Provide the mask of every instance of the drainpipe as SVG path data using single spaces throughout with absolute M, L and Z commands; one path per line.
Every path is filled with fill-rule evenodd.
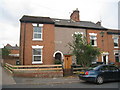
M 88 45 L 88 40 L 87 29 L 86 30 L 86 39 Z

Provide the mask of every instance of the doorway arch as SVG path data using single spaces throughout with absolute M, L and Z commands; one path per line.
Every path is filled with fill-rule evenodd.
M 60 60 L 61 62 L 61 57 L 62 57 L 60 53 L 56 53 L 55 56 L 55 60 Z
M 62 61 L 63 61 L 64 57 L 63 53 L 60 51 L 56 51 L 53 55 L 53 56 L 56 60 L 57 58 Z

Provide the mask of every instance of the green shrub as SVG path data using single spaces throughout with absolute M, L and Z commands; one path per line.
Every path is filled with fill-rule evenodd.
M 61 64 L 61 60 L 55 59 L 55 64 Z

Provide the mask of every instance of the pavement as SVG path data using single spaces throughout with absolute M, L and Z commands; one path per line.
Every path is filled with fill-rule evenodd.
M 7 70 L 2 67 L 1 66 L 0 64 L 0 68 L 2 68 L 2 85 L 6 85 L 21 84 L 34 84 L 32 85 L 36 84 L 40 85 L 44 85 L 48 84 L 46 85 L 51 84 L 60 84 L 71 83 L 80 82 L 79 78 L 76 76 L 69 76 L 65 77 L 51 78 L 33 78 L 19 77 L 13 77 L 9 72 L 8 74 Z
M 16 83 L 11 74 L 6 71 L 8 70 L 5 70 L 2 66 L 1 68 L 1 64 L 0 66 L 2 73 L 2 78 L 1 82 L 2 80 L 2 85 L 7 85 L 16 84 Z
M 0 90 L 2 89 L 2 67 L 0 67 Z

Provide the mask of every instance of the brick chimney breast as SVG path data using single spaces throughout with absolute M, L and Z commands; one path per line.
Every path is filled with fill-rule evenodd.
M 79 22 L 80 21 L 79 16 L 79 11 L 77 7 L 76 10 L 75 9 L 71 15 L 70 14 L 70 18 L 72 21 Z

